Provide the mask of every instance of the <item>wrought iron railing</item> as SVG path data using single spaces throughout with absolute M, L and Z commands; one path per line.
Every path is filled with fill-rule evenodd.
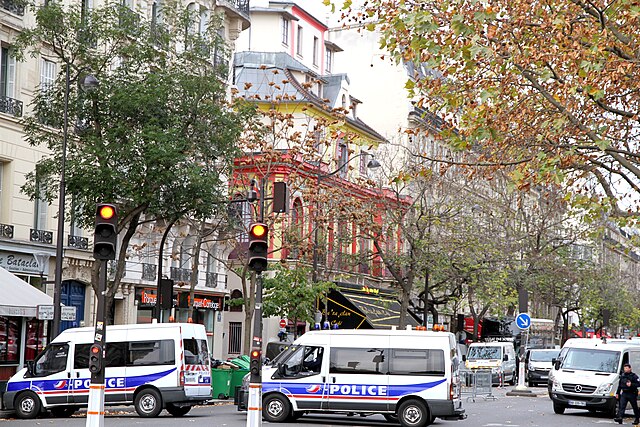
M 34 229 L 30 229 L 30 241 L 48 244 L 52 244 L 53 240 L 53 232 L 49 231 Z
M 86 237 L 77 236 L 73 235 L 68 235 L 68 246 L 71 247 L 84 250 L 88 249 L 88 238 Z
M 3 238 L 12 239 L 14 235 L 14 226 L 12 225 L 4 224 L 0 224 L 0 238 Z
M 157 274 L 157 265 L 153 264 L 143 263 L 142 266 L 142 279 L 145 280 L 156 280 Z
M 220 3 L 228 4 L 240 12 L 247 16 L 249 16 L 250 11 L 249 10 L 249 0 L 220 0 Z
M 12 115 L 16 117 L 22 117 L 23 111 L 23 102 L 16 99 L 5 96 L 0 96 L 0 112 Z
M 1 5 L 2 3 L 2 8 L 16 15 L 20 16 L 24 16 L 25 10 L 25 6 L 24 2 L 20 1 L 8 0 L 2 0 Z
M 192 274 L 192 273 L 191 269 L 185 269 L 181 268 L 171 267 L 170 272 L 170 278 L 177 282 L 191 282 Z

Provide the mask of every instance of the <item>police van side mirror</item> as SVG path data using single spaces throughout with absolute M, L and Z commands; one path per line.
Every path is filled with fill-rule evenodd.
M 462 355 L 462 361 L 465 362 L 466 362 L 467 358 L 467 357 L 466 355 Z
M 31 360 L 26 362 L 27 373 L 29 376 L 33 376 L 34 368 L 34 361 Z
M 286 365 L 282 364 L 283 363 L 278 363 L 277 368 L 277 372 L 280 377 L 284 377 L 286 372 Z
M 506 353 L 503 357 L 503 361 L 508 361 L 509 359 L 509 357 Z
M 559 358 L 553 358 L 552 361 L 552 363 L 555 369 L 558 370 L 560 369 L 561 359 Z

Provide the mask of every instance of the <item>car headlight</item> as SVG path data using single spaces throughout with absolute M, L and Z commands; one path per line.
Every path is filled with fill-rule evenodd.
M 612 394 L 613 384 L 611 383 L 602 383 L 598 388 L 595 393 L 596 394 L 600 394 L 607 395 Z
M 554 378 L 552 384 L 552 391 L 562 391 L 562 384 Z

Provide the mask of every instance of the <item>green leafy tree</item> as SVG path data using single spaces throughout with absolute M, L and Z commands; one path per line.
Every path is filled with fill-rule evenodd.
M 226 87 L 218 68 L 213 65 L 213 53 L 226 49 L 217 33 L 218 23 L 215 19 L 205 33 L 193 32 L 194 19 L 175 2 L 163 3 L 161 22 L 147 21 L 118 3 L 109 3 L 99 8 L 84 10 L 79 6 L 64 7 L 60 2 L 49 2 L 44 6 L 33 7 L 36 26 L 23 31 L 18 38 L 17 52 L 38 57 L 45 53 L 55 58 L 62 66 L 54 84 L 38 87 L 32 103 L 32 113 L 23 120 L 29 144 L 46 146 L 52 154 L 39 161 L 23 190 L 32 197 L 45 195 L 52 200 L 58 187 L 61 168 L 63 136 L 61 132 L 65 93 L 65 72 L 68 66 L 70 77 L 68 114 L 70 127 L 66 153 L 66 170 L 67 212 L 71 211 L 76 221 L 88 229 L 92 226 L 96 201 L 115 202 L 119 211 L 118 230 L 121 234 L 115 279 L 107 288 L 108 305 L 123 276 L 129 242 L 141 222 L 190 216 L 201 221 L 213 215 L 217 203 L 226 196 L 226 186 L 223 180 L 236 153 L 235 143 L 252 111 L 246 105 L 236 110 L 226 102 Z M 99 90 L 83 94 L 76 83 L 90 73 L 100 81 Z M 97 286 L 98 263 L 94 263 L 93 287 Z
M 308 323 L 315 323 L 314 319 L 317 301 L 328 293 L 331 289 L 336 287 L 335 283 L 323 281 L 315 282 L 310 281 L 311 273 L 310 268 L 301 266 L 290 266 L 286 265 L 278 265 L 274 268 L 275 272 L 273 277 L 263 279 L 263 313 L 265 317 L 274 316 L 286 317 L 293 320 L 295 325 L 299 321 L 304 321 Z

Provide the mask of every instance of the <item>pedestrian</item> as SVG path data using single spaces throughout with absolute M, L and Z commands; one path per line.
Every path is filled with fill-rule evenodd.
M 638 387 L 640 387 L 640 379 L 632 370 L 630 363 L 625 363 L 623 368 L 624 372 L 620 375 L 620 379 L 617 391 L 615 396 L 619 401 L 617 417 L 613 420 L 619 424 L 622 424 L 622 420 L 625 414 L 626 407 L 628 401 L 631 405 L 634 412 L 634 425 L 640 424 L 640 413 L 637 402 L 638 392 Z

